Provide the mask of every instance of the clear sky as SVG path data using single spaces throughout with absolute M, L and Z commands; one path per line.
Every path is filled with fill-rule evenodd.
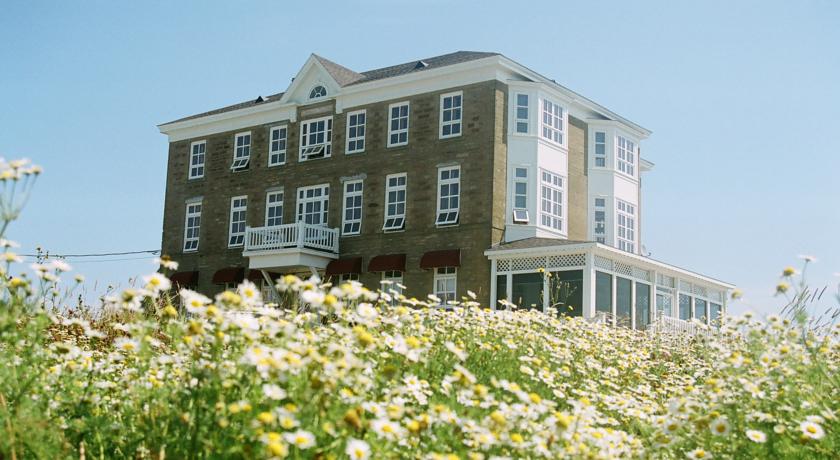
M 6 158 L 29 157 L 45 168 L 22 219 L 11 227 L 9 237 L 22 243 L 27 254 L 39 245 L 56 253 L 116 252 L 160 248 L 168 140 L 155 126 L 173 119 L 284 90 L 312 51 L 350 68 L 361 71 L 459 50 L 498 51 L 654 131 L 642 145 L 642 155 L 657 165 L 644 181 L 643 242 L 653 257 L 737 284 L 745 293 L 745 304 L 732 306 L 734 312 L 748 308 L 762 312 L 778 310 L 782 302 L 771 295 L 783 266 L 799 263 L 798 254 L 816 255 L 818 262 L 808 269 L 810 283 L 836 290 L 840 258 L 840 1 L 579 2 L 403 1 L 381 0 L 352 2 L 140 2 L 4 2 L 0 18 L 0 154 Z M 151 259 L 126 256 L 96 261 L 70 260 L 78 272 L 87 274 L 89 294 L 153 270 Z

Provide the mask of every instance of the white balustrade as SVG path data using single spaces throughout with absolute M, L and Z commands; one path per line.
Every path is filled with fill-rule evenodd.
M 339 239 L 338 230 L 318 225 L 307 224 L 302 221 L 297 223 L 266 227 L 247 227 L 245 238 L 245 251 L 266 251 L 293 248 L 307 248 L 321 250 L 329 252 L 338 253 L 338 243 Z

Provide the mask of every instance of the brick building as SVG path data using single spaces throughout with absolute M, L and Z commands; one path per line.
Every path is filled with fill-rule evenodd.
M 159 130 L 170 138 L 162 249 L 180 262 L 182 271 L 172 277 L 180 284 L 210 293 L 249 277 L 270 292 L 270 280 L 283 273 L 313 273 L 336 280 L 355 279 L 375 289 L 384 278 L 406 285 L 405 296 L 425 299 L 430 292 L 445 300 L 459 298 L 471 289 L 484 304 L 497 305 L 502 298 L 533 308 L 557 307 L 572 314 L 592 316 L 601 311 L 620 322 L 643 327 L 657 315 L 710 320 L 722 313 L 729 284 L 645 257 L 641 248 L 641 176 L 654 166 L 641 157 L 639 145 L 651 132 L 498 53 L 459 52 L 359 73 L 312 54 L 284 92 L 162 124 Z

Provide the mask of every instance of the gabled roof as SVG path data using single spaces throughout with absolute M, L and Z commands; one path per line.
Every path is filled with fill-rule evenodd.
M 363 75 L 320 56 L 316 54 L 311 55 L 317 60 L 339 85 L 343 87 L 365 78 Z
M 574 245 L 588 243 L 594 243 L 590 241 L 583 241 L 553 238 L 535 237 L 532 237 L 509 242 L 505 242 L 491 246 L 487 251 L 497 251 L 519 249 L 526 249 L 557 246 L 568 245 Z
M 278 100 L 282 97 L 284 93 L 279 93 L 267 96 L 259 96 L 249 101 L 239 103 L 224 107 L 201 113 L 189 116 L 165 123 L 163 124 L 168 124 L 183 121 L 200 118 L 207 116 L 228 112 L 250 107 L 269 102 L 273 102 Z

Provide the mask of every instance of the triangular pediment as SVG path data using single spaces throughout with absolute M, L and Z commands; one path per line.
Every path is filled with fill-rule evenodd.
M 362 75 L 312 53 L 295 77 L 281 99 L 281 103 L 288 103 L 305 104 L 319 102 L 333 98 L 341 92 L 341 88 L 363 77 Z

